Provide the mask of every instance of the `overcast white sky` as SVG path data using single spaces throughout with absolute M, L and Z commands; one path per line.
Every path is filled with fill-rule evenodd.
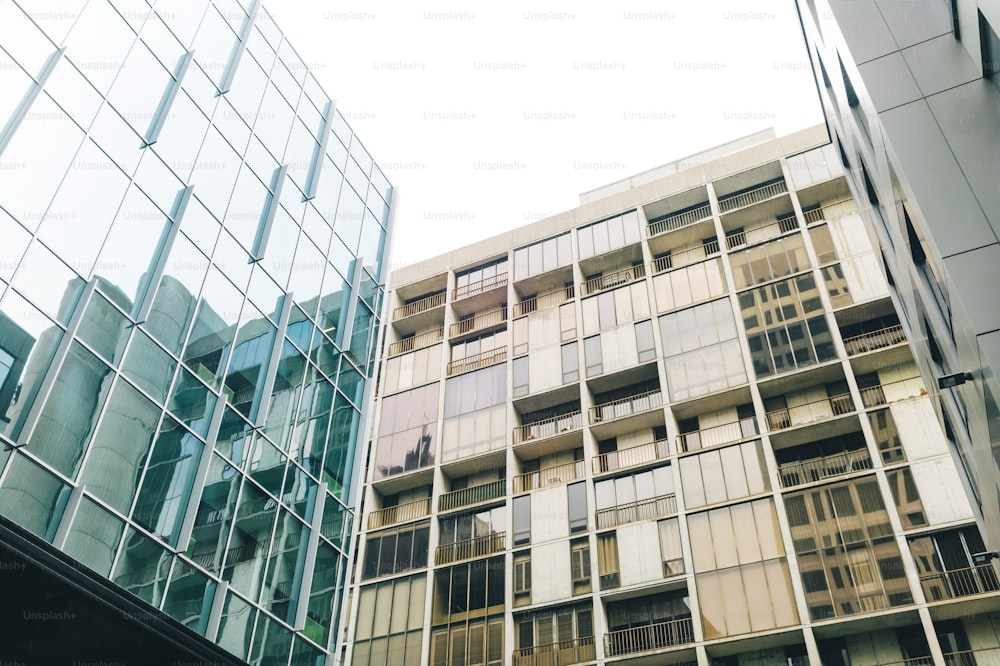
M 823 121 L 792 0 L 739 0 L 587 2 L 449 2 L 419 3 L 348 0 L 284 0 L 265 5 L 400 193 L 392 265 L 400 267 L 576 206 L 580 193 L 770 126 L 782 135 Z

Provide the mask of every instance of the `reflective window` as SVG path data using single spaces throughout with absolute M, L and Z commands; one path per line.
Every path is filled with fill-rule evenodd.
M 588 520 L 586 483 L 574 483 L 567 486 L 567 496 L 569 523 L 570 532 L 586 531 Z
M 573 260 L 570 233 L 566 232 L 562 235 L 521 248 L 514 250 L 514 280 L 520 280 L 571 264 Z
M 76 512 L 63 548 L 64 552 L 103 576 L 109 576 L 117 548 L 124 530 L 124 523 L 112 514 L 88 498 L 83 496 Z
M 420 525 L 403 527 L 397 529 L 382 531 L 368 536 L 365 549 L 365 557 L 362 576 L 365 580 L 380 576 L 389 575 L 427 566 L 429 539 L 429 525 L 425 523 Z
M 580 228 L 577 232 L 581 259 L 583 259 L 631 244 L 637 243 L 641 240 L 640 225 L 637 211 L 632 211 Z
M 0 490 L 0 503 L 4 508 L 4 516 L 42 539 L 51 542 L 55 535 L 62 513 L 69 498 L 70 488 L 56 477 L 23 455 L 15 454 L 9 462 L 9 467 Z
M 527 544 L 531 542 L 531 495 L 522 495 L 513 499 L 513 537 L 515 546 Z

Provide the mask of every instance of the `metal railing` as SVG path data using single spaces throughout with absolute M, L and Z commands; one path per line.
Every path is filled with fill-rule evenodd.
M 513 477 L 514 494 L 526 492 L 544 487 L 559 485 L 585 477 L 585 461 L 580 460 L 523 474 Z
M 461 359 L 449 362 L 447 366 L 446 375 L 450 376 L 476 370 L 506 361 L 507 352 L 507 348 L 496 348 Z
M 759 434 L 755 418 L 749 417 L 737 421 L 685 433 L 678 434 L 676 441 L 677 449 L 680 453 L 712 447 L 733 442 Z
M 859 449 L 805 460 L 779 464 L 778 471 L 782 487 L 786 488 L 813 482 L 857 471 L 873 469 L 872 461 L 866 449 Z
M 846 414 L 855 410 L 850 394 L 841 394 L 824 399 L 771 411 L 766 413 L 766 419 L 768 430 L 772 432 L 800 425 L 804 425 L 829 418 Z M 830 413 L 817 414 L 808 420 L 793 419 L 790 412 L 794 410 L 799 410 L 816 405 L 829 404 Z
M 439 511 L 446 511 L 501 498 L 506 494 L 506 479 L 501 479 L 495 481 L 458 490 L 443 494 L 439 499 Z
M 782 219 L 772 223 L 749 229 L 733 232 L 726 235 L 726 247 L 730 250 L 747 245 L 760 242 L 774 238 L 782 234 L 797 230 L 798 226 L 795 216 Z
M 449 336 L 452 337 L 478 331 L 483 329 L 501 324 L 507 320 L 507 310 L 505 306 L 497 309 L 477 314 L 472 317 L 456 322 L 449 327 Z
M 712 217 L 710 204 L 706 203 L 699 207 L 653 220 L 647 226 L 647 236 L 651 237 L 697 223 Z
M 895 402 L 912 397 L 916 397 L 926 395 L 926 391 L 923 387 L 921 377 L 914 377 L 910 378 L 859 389 L 864 408 L 871 408 Z M 897 389 L 901 389 L 903 384 L 910 384 L 911 386 L 911 395 L 896 397 L 891 397 Z M 912 392 L 918 384 L 920 388 L 915 396 Z M 886 395 L 886 389 L 889 389 L 889 396 Z
M 375 529 L 425 517 L 431 514 L 431 498 L 427 497 L 395 506 L 387 507 L 371 513 L 368 519 L 368 530 Z
M 567 285 L 569 286 L 525 299 L 518 303 L 513 305 L 512 317 L 518 317 L 535 312 L 540 312 L 554 308 L 567 302 L 573 298 L 575 294 L 575 289 L 573 285 Z
M 453 291 L 453 300 L 457 300 L 469 297 L 506 286 L 508 282 L 508 275 L 506 272 L 492 277 L 486 278 L 473 283 L 457 287 Z
M 649 443 L 605 453 L 594 457 L 592 461 L 594 473 L 599 474 L 635 466 L 655 461 L 669 456 L 668 439 L 661 439 Z
M 843 339 L 847 355 L 851 356 L 863 353 L 882 349 L 906 342 L 906 338 L 902 325 L 896 325 L 850 337 Z
M 928 602 L 1000 591 L 1000 582 L 992 565 L 987 564 L 937 573 L 920 575 L 921 584 Z
M 528 441 L 549 437 L 558 433 L 574 430 L 583 427 L 582 411 L 576 411 L 518 426 L 513 429 L 513 441 L 515 445 L 524 443 Z
M 717 238 L 713 240 L 692 248 L 683 251 L 662 256 L 654 260 L 653 265 L 653 273 L 657 274 L 677 269 L 700 262 L 715 255 L 719 252 L 719 244 Z
M 662 392 L 657 389 L 648 392 L 615 400 L 610 402 L 599 404 L 589 408 L 589 423 L 594 424 L 627 416 L 662 406 Z
M 443 340 L 444 336 L 443 328 L 439 328 L 434 330 L 400 340 L 389 345 L 388 352 L 389 357 L 396 356 L 430 346 Z
M 976 654 L 985 655 L 987 650 L 968 650 L 946 653 L 943 654 L 945 666 L 977 666 L 977 662 L 975 656 Z M 988 651 L 993 653 L 993 658 L 998 657 L 996 647 Z
M 598 510 L 595 515 L 598 529 L 609 528 L 640 521 L 658 518 L 677 513 L 677 507 L 675 494 L 671 493 L 665 495 Z
M 440 292 L 403 305 L 393 310 L 392 320 L 395 321 L 407 317 L 444 305 L 446 298 L 446 292 Z
M 694 638 L 691 618 L 683 618 L 644 626 L 620 630 L 607 633 L 605 637 L 605 656 L 615 656 L 632 653 L 643 652 L 680 645 L 693 642 Z
M 587 280 L 583 285 L 583 290 L 584 295 L 588 295 L 627 284 L 636 281 L 645 277 L 645 268 L 643 264 L 634 266 L 601 275 L 601 276 Z
M 724 196 L 719 198 L 719 203 L 720 213 L 725 213 L 762 202 L 787 192 L 787 184 L 783 179 L 743 192 Z
M 435 564 L 440 565 L 494 554 L 505 550 L 505 532 L 498 532 L 480 537 L 438 546 L 435 552 Z
M 593 636 L 581 638 L 545 645 L 521 648 L 513 652 L 513 666 L 560 666 L 584 663 L 596 660 L 595 640 Z
M 821 206 L 810 210 L 803 210 L 803 217 L 806 224 L 811 224 L 825 219 L 823 209 Z

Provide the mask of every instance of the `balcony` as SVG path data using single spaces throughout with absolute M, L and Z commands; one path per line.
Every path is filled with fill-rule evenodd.
M 846 393 L 820 400 L 772 411 L 766 413 L 766 421 L 769 432 L 772 432 L 809 424 L 850 413 L 854 411 L 854 405 L 850 394 Z
M 482 280 L 458 287 L 453 290 L 453 300 L 456 301 L 474 296 L 505 287 L 508 283 L 508 273 L 505 272 Z
M 382 509 L 371 513 L 368 519 L 368 529 L 372 530 L 418 519 L 428 516 L 431 511 L 431 497 L 418 500 Z
M 866 449 L 862 449 L 804 460 L 779 464 L 778 471 L 782 487 L 786 488 L 824 480 L 858 471 L 869 470 L 873 468 L 872 461 Z
M 449 362 L 446 371 L 447 376 L 451 376 L 465 373 L 501 363 L 506 361 L 507 353 L 507 348 L 497 348 L 458 360 Z
M 692 622 L 691 618 L 683 618 L 645 626 L 610 632 L 605 635 L 605 655 L 609 657 L 644 652 L 686 644 L 694 641 Z
M 926 395 L 926 391 L 923 386 L 922 381 L 919 377 L 907 379 L 859 389 L 864 408 L 868 409 L 907 399 Z
M 845 347 L 848 356 L 853 356 L 864 353 L 892 347 L 906 342 L 905 334 L 901 325 L 897 325 L 875 331 L 854 336 L 843 339 Z
M 663 439 L 645 444 L 606 453 L 593 457 L 594 474 L 606 473 L 637 466 L 663 459 L 669 456 L 668 440 Z
M 546 645 L 522 648 L 514 651 L 512 663 L 516 666 L 560 666 L 590 662 L 596 660 L 595 640 L 592 636 Z
M 505 550 L 505 532 L 498 532 L 484 536 L 440 546 L 435 550 L 435 565 L 442 565 L 470 559 L 488 556 Z
M 392 315 L 392 321 L 397 321 L 444 305 L 446 298 L 446 292 L 441 292 L 406 304 L 394 309 Z
M 552 467 L 518 475 L 513 478 L 513 487 L 515 495 L 541 488 L 564 484 L 585 477 L 585 461 L 579 460 Z
M 755 419 L 751 417 L 732 422 L 681 434 L 677 436 L 676 443 L 678 454 L 717 446 L 734 442 L 758 435 L 758 431 Z
M 428 332 L 402 339 L 389 345 L 388 350 L 388 357 L 396 356 L 430 346 L 443 340 L 444 336 L 443 328 L 439 328 Z
M 593 406 L 589 410 L 589 423 L 595 424 L 636 414 L 660 407 L 662 403 L 662 392 L 658 389 Z
M 689 249 L 659 257 L 653 261 L 653 273 L 657 274 L 677 269 L 700 262 L 719 253 L 719 244 L 717 238 L 698 246 Z
M 927 601 L 932 602 L 1000 591 L 1000 581 L 991 563 L 968 568 L 930 574 L 925 574 L 920 577 L 922 587 Z
M 506 480 L 502 479 L 496 481 L 446 493 L 439 497 L 439 511 L 446 511 L 469 506 L 505 497 L 506 491 Z
M 551 437 L 555 435 L 580 429 L 583 425 L 582 412 L 578 410 L 549 418 L 524 424 L 513 429 L 513 442 L 515 446 L 535 440 Z
M 669 494 L 598 510 L 596 513 L 597 529 L 604 529 L 641 521 L 655 519 L 675 514 L 677 511 L 676 496 L 673 493 Z
M 695 208 L 661 217 L 650 222 L 647 226 L 647 236 L 652 237 L 703 221 L 712 217 L 710 204 L 706 203 Z
M 760 203 L 781 195 L 787 193 L 787 185 L 783 179 L 748 190 L 724 196 L 719 198 L 719 205 L 720 213 L 726 213 Z
M 604 274 L 600 276 L 586 281 L 583 286 L 583 295 L 590 295 L 637 281 L 645 277 L 645 267 L 641 264 L 631 267 Z
M 505 306 L 497 309 L 477 314 L 471 317 L 464 319 L 453 324 L 449 328 L 449 337 L 454 338 L 474 333 L 479 333 L 491 329 L 499 327 L 506 323 L 507 319 L 507 310 Z
M 797 218 L 793 214 L 791 217 L 783 218 L 775 222 L 750 229 L 728 232 L 726 236 L 726 246 L 729 251 L 740 247 L 765 241 L 798 229 Z
M 571 285 L 543 294 L 524 299 L 519 303 L 513 305 L 513 317 L 520 317 L 535 312 L 540 312 L 554 308 L 567 302 L 574 297 L 575 291 L 574 286 Z

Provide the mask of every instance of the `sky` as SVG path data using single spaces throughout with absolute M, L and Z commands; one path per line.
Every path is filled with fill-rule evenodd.
M 395 227 L 391 268 L 399 268 L 578 206 L 582 193 L 771 126 L 780 136 L 823 122 L 793 0 L 740 0 L 585 2 L 450 2 L 418 3 L 346 0 L 284 0 L 265 6 L 394 185 Z

